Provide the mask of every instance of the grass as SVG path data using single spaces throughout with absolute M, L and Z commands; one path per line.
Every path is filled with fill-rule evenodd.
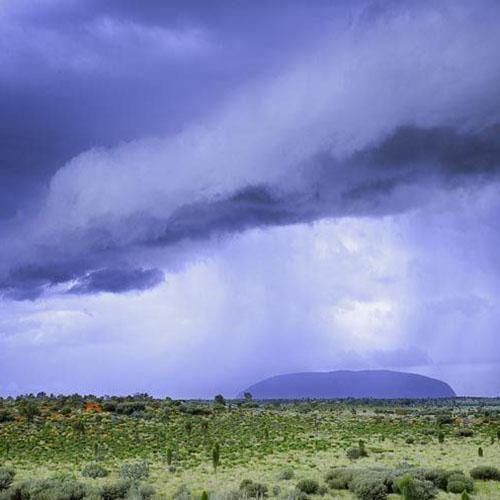
M 221 492 L 237 489 L 242 479 L 247 478 L 267 485 L 271 493 L 273 486 L 279 486 L 282 493 L 292 490 L 300 479 L 316 479 L 323 485 L 325 473 L 333 467 L 353 465 L 346 455 L 347 449 L 364 439 L 368 456 L 355 461 L 356 466 L 364 468 L 378 466 L 397 467 L 403 463 L 417 466 L 464 470 L 467 474 L 475 465 L 500 465 L 500 443 L 497 436 L 500 426 L 500 400 L 392 401 L 318 401 L 258 403 L 229 402 L 224 405 L 207 402 L 183 402 L 153 399 L 145 396 L 107 401 L 92 397 L 54 398 L 42 396 L 31 399 L 36 407 L 34 416 L 21 405 L 22 400 L 1 400 L 0 411 L 9 416 L 0 425 L 0 454 L 2 465 L 11 465 L 16 471 L 16 481 L 65 473 L 94 486 L 118 479 L 121 464 L 145 458 L 150 464 L 150 476 L 146 481 L 157 489 L 156 498 L 171 498 L 183 484 L 199 498 L 202 491 Z M 475 498 L 500 499 L 500 481 L 475 481 Z M 80 474 L 84 464 L 97 459 L 111 474 L 101 479 L 82 478 Z M 211 461 L 214 443 L 220 443 L 221 463 L 215 473 Z M 351 492 L 330 490 L 324 498 L 354 498 Z M 287 480 L 279 479 L 284 467 L 294 468 L 294 478 Z M 464 428 L 474 431 L 471 437 L 460 436 L 458 431 Z M 457 495 L 440 492 L 437 498 L 457 498 Z M 451 423 L 439 424 L 442 415 L 448 416 Z M 173 451 L 171 464 L 167 464 L 169 447 Z M 444 443 L 439 443 L 438 434 L 444 432 Z M 478 457 L 478 446 L 483 448 L 484 456 Z M 137 409 L 126 415 L 137 400 Z M 402 498 L 396 494 L 388 498 Z

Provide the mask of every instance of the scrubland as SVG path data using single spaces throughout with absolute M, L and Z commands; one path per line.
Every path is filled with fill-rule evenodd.
M 126 397 L 57 396 L 40 395 L 0 399 L 0 500 L 61 500 L 130 498 L 215 499 L 279 498 L 283 499 L 334 498 L 370 500 L 451 498 L 500 499 L 500 400 L 463 398 L 440 400 L 353 400 L 253 401 L 250 395 L 241 400 L 225 400 L 220 395 L 213 401 L 183 401 L 153 398 L 144 394 Z

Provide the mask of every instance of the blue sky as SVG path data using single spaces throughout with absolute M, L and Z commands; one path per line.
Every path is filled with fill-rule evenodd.
M 0 393 L 40 392 L 151 393 L 182 397 L 232 395 L 260 378 L 289 371 L 346 368 L 388 368 L 413 371 L 443 378 L 460 394 L 499 395 L 500 359 L 495 350 L 499 322 L 499 218 L 500 114 L 499 5 L 492 1 L 235 2 L 40 1 L 0 0 Z

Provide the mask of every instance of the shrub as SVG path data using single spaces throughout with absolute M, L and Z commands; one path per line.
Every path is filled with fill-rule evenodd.
M 140 412 L 145 411 L 146 407 L 145 403 L 138 401 L 131 402 L 126 402 L 117 404 L 114 411 L 118 414 L 131 415 L 135 412 Z
M 170 446 L 167 450 L 166 455 L 166 459 L 167 463 L 169 466 L 172 465 L 173 453 L 173 451 L 171 447 Z
M 21 416 L 25 417 L 28 421 L 32 421 L 35 416 L 39 416 L 41 413 L 37 403 L 34 400 L 22 399 L 18 406 L 18 411 Z
M 77 433 L 81 434 L 85 432 L 85 427 L 84 423 L 80 420 L 76 420 L 72 425 L 72 430 Z
M 191 492 L 187 487 L 186 485 L 181 485 L 176 491 L 172 497 L 176 500 L 190 500 L 192 497 Z
M 493 466 L 477 466 L 470 471 L 470 474 L 473 479 L 482 480 L 495 480 L 500 481 L 500 469 Z
M 359 447 L 351 447 L 353 448 L 349 448 L 346 452 L 347 457 L 352 460 L 354 460 L 358 459 L 362 457 Z
M 92 479 L 100 478 L 108 476 L 108 471 L 101 465 L 94 461 L 92 461 L 86 465 L 82 470 L 81 474 L 83 477 L 94 478 Z
M 326 485 L 320 485 L 318 490 L 317 493 L 318 495 L 323 496 L 327 494 L 328 493 L 328 489 Z
M 25 481 L 13 486 L 8 492 L 9 496 L 6 497 L 10 500 L 82 500 L 90 494 L 90 490 L 83 484 L 72 479 L 66 478 L 58 479 L 33 479 Z
M 447 492 L 459 494 L 463 492 L 464 490 L 470 493 L 473 491 L 473 484 L 472 480 L 468 478 L 462 473 L 453 473 L 448 477 L 447 488 Z
M 349 489 L 355 494 L 358 499 L 363 500 L 385 500 L 389 492 L 384 480 L 384 478 L 379 475 L 368 472 L 367 474 L 355 474 L 349 485 Z
M 366 451 L 365 444 L 363 440 L 359 440 L 358 445 L 357 447 L 353 447 L 348 449 L 346 453 L 348 458 L 352 460 L 359 459 L 357 458 L 365 457 L 368 455 Z
M 456 434 L 459 436 L 464 437 L 472 437 L 474 434 L 473 430 L 469 428 L 462 428 L 458 430 Z
M 240 484 L 240 491 L 245 494 L 250 498 L 261 498 L 267 496 L 268 492 L 268 488 L 265 484 L 257 483 L 248 479 L 244 479 Z
M 437 490 L 432 482 L 413 478 L 411 475 L 407 474 L 399 479 L 397 483 L 398 488 L 404 500 L 431 500 L 436 496 Z
M 12 483 L 15 476 L 15 470 L 9 467 L 0 467 L 0 490 L 8 489 Z
M 350 483 L 353 478 L 353 470 L 348 468 L 335 468 L 328 472 L 325 477 L 325 481 L 331 489 L 348 489 Z
M 443 431 L 439 432 L 438 437 L 438 442 L 442 444 L 444 441 L 445 436 L 443 432 L 441 432 Z
M 102 404 L 102 409 L 106 412 L 114 412 L 116 409 L 116 403 L 111 401 L 107 401 Z
M 64 407 L 60 410 L 60 414 L 64 416 L 67 416 L 71 414 L 72 412 L 71 408 L 69 407 Z
M 148 500 L 152 498 L 155 493 L 155 488 L 151 485 L 143 484 L 139 486 L 134 486 L 130 488 L 127 494 L 126 498 L 132 500 Z
M 452 415 L 442 415 L 438 417 L 437 421 L 438 425 L 448 425 L 453 423 L 453 418 L 450 416 Z
M 478 455 L 479 457 L 483 457 L 483 449 L 484 448 L 480 447 L 478 449 Z
M 425 469 L 422 475 L 423 479 L 430 481 L 438 488 L 445 491 L 447 490 L 448 477 L 453 473 L 442 469 Z
M 15 419 L 14 415 L 9 411 L 7 410 L 1 410 L 0 413 L 0 423 L 4 423 L 14 421 Z
M 220 445 L 216 442 L 212 450 L 212 463 L 214 471 L 216 472 L 218 467 L 220 463 Z
M 315 494 L 318 492 L 319 488 L 319 484 L 316 480 L 310 479 L 303 479 L 298 482 L 296 486 L 297 490 L 301 491 L 307 494 Z
M 104 485 L 100 488 L 100 494 L 103 500 L 112 500 L 125 498 L 131 486 L 130 481 L 126 480 L 121 480 L 113 483 L 108 483 Z
M 123 479 L 128 479 L 134 481 L 140 481 L 149 477 L 149 464 L 146 460 L 142 460 L 134 463 L 126 463 L 121 466 L 120 473 L 120 477 Z
M 293 478 L 294 476 L 294 471 L 292 467 L 286 467 L 288 468 L 284 468 L 279 474 L 278 478 L 282 480 L 289 480 Z

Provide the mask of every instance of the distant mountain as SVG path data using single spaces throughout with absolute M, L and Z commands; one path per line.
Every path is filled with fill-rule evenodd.
M 302 399 L 306 398 L 321 399 L 348 398 L 438 398 L 453 397 L 457 394 L 446 382 L 416 374 L 385 370 L 369 370 L 355 371 L 341 370 L 329 372 L 314 372 L 296 373 L 274 376 L 261 381 L 249 387 L 244 392 L 250 392 L 255 399 Z

